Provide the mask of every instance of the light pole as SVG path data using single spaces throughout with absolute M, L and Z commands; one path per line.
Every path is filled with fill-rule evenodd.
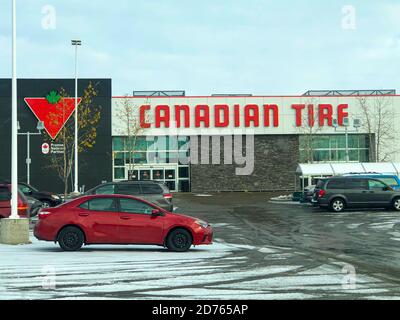
M 17 145 L 18 141 L 17 116 L 17 66 L 16 61 L 17 51 L 16 40 L 17 42 L 16 27 L 16 0 L 13 0 L 12 3 L 12 118 L 12 130 L 11 153 L 11 187 L 12 191 L 11 208 L 11 212 L 10 219 L 19 219 L 18 210 L 18 150 Z
M 358 130 L 361 126 L 361 120 L 359 119 L 354 119 L 353 126 L 356 129 L 352 131 L 349 131 L 348 126 L 349 128 L 350 124 L 349 118 L 344 118 L 343 120 L 343 124 L 345 135 L 345 145 L 346 161 L 347 163 L 350 162 L 349 151 L 349 133 L 354 132 L 358 132 Z M 339 124 L 337 119 L 333 119 L 333 126 L 335 129 L 335 131 L 337 131 L 339 127 Z
M 30 153 L 30 137 L 33 136 L 41 136 L 42 134 L 42 132 L 40 131 L 44 130 L 44 124 L 42 121 L 38 121 L 37 128 L 38 132 L 33 132 L 18 133 L 18 135 L 25 135 L 27 138 L 27 156 L 26 160 L 27 168 L 27 184 L 30 185 L 30 165 L 32 161 L 31 162 Z M 20 126 L 18 121 L 18 130 L 20 130 Z
M 12 0 L 12 87 L 11 120 L 11 200 L 11 213 L 9 218 L 1 219 L 0 224 L 0 243 L 2 244 L 13 245 L 26 244 L 30 243 L 29 236 L 29 219 L 24 218 L 20 219 L 18 212 L 19 193 L 18 188 L 18 151 L 17 144 L 18 140 L 17 109 L 17 76 L 16 51 L 17 47 L 16 42 L 16 0 Z M 24 206 L 20 208 L 23 209 L 26 213 L 26 207 Z
M 78 46 L 81 46 L 82 43 L 81 40 L 71 40 L 71 44 L 76 47 L 75 48 L 75 141 L 74 145 L 75 149 L 74 172 L 74 192 L 77 193 L 79 192 L 78 169 L 78 87 L 77 68 Z

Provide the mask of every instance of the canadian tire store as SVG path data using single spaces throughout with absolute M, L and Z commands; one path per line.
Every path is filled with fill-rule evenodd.
M 173 192 L 250 191 L 292 191 L 296 184 L 295 173 L 299 163 L 318 162 L 374 162 L 377 144 L 376 123 L 379 118 L 380 106 L 384 106 L 385 128 L 391 138 L 390 143 L 380 144 L 380 152 L 389 154 L 388 161 L 400 162 L 400 95 L 321 96 L 152 96 L 112 97 L 111 79 L 80 79 L 79 84 L 79 97 L 91 82 L 99 92 L 92 102 L 101 108 L 101 118 L 97 128 L 97 138 L 93 147 L 79 155 L 79 185 L 87 190 L 105 181 L 138 180 L 153 180 L 164 181 Z M 52 91 L 59 92 L 63 87 L 72 97 L 74 89 L 74 79 L 19 79 L 18 84 L 18 118 L 20 125 L 18 145 L 19 159 L 19 181 L 27 182 L 29 162 L 31 184 L 42 190 L 63 192 L 63 184 L 55 171 L 48 168 L 48 161 L 51 154 L 44 154 L 42 148 L 44 142 L 49 140 L 47 127 L 39 137 L 32 137 L 28 146 L 26 132 L 37 133 L 38 109 L 43 117 L 49 104 L 46 98 Z M 11 80 L 3 78 L 0 82 L 0 142 L 1 152 L 0 180 L 10 180 L 11 119 Z M 370 130 L 355 120 L 362 120 L 364 109 L 369 110 Z M 35 112 L 28 104 L 29 99 L 44 100 L 43 105 L 37 103 Z M 121 114 L 125 105 L 129 113 L 128 122 Z M 133 123 L 134 130 L 127 130 L 127 123 Z M 72 116 L 66 121 L 74 121 Z
M 399 159 L 399 152 L 396 148 L 400 141 L 399 96 L 392 95 L 376 96 L 359 96 L 287 96 L 283 97 L 263 96 L 245 96 L 159 97 L 142 96 L 124 97 L 114 97 L 112 105 L 113 163 L 113 179 L 118 181 L 130 178 L 141 180 L 158 180 L 166 182 L 173 191 L 205 192 L 210 191 L 273 191 L 294 190 L 296 183 L 295 172 L 299 163 L 316 162 L 375 162 L 376 144 L 375 123 L 381 105 L 388 114 L 384 121 L 394 137 L 389 144 L 381 145 L 394 162 Z M 134 152 L 134 166 L 130 168 L 129 144 L 130 136 L 126 134 L 127 127 L 121 116 L 121 108 L 129 104 L 140 129 L 135 138 L 137 142 Z M 367 108 L 370 121 L 370 130 L 363 122 L 365 116 L 363 107 Z

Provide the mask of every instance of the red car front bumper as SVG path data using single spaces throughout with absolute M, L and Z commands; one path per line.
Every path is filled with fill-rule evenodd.
M 193 244 L 196 245 L 209 245 L 213 244 L 213 231 L 210 225 L 206 228 L 201 228 L 197 230 L 195 238 Z

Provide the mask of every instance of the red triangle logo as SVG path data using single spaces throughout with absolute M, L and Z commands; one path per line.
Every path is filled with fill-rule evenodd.
M 55 104 L 51 104 L 46 98 L 24 98 L 25 102 L 34 114 L 38 120 L 43 122 L 46 131 L 53 140 L 54 140 L 65 125 L 75 110 L 75 98 L 62 98 L 59 102 Z M 78 97 L 78 105 L 82 99 Z

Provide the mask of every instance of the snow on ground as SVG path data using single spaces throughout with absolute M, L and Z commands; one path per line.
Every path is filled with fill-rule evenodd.
M 297 252 L 288 253 L 289 248 L 269 247 L 257 247 L 222 243 L 194 248 L 186 253 L 172 253 L 163 248 L 155 246 L 88 246 L 77 252 L 62 252 L 55 243 L 39 242 L 31 236 L 32 244 L 20 246 L 10 246 L 0 245 L 0 299 L 163 299 L 307 299 L 324 297 L 328 294 L 382 294 L 386 292 L 376 279 L 359 276 L 357 287 L 346 291 L 342 285 L 344 276 L 340 265 L 324 265 L 313 268 L 305 268 L 301 265 L 290 264 L 286 259 L 298 254 Z M 251 263 L 250 254 L 254 258 L 261 257 L 258 264 Z

